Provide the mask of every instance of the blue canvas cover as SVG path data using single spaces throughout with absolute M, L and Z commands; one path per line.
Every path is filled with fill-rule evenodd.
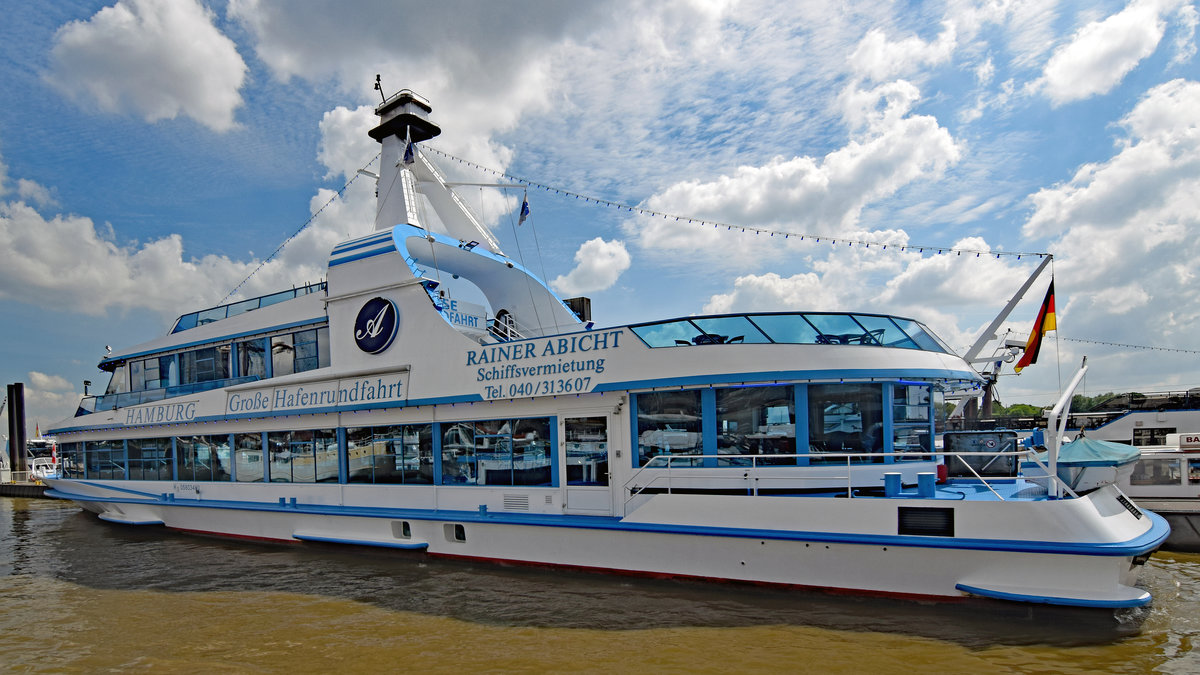
M 1060 449 L 1058 455 L 1058 465 L 1063 466 L 1118 466 L 1136 461 L 1140 455 L 1140 450 L 1136 447 L 1125 444 L 1083 437 L 1065 444 Z M 1048 462 L 1048 452 L 1039 453 L 1039 459 L 1044 462 Z

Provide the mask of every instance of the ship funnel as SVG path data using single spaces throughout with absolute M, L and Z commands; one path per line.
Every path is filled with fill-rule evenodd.
M 381 143 L 380 171 L 377 186 L 378 196 L 376 222 L 376 230 L 389 229 L 398 224 L 408 224 L 423 228 L 417 209 L 417 182 L 409 166 L 414 161 L 410 145 L 436 137 L 442 130 L 427 118 L 432 109 L 427 100 L 405 88 L 382 102 L 374 111 L 380 118 L 380 124 L 369 132 L 370 137 Z

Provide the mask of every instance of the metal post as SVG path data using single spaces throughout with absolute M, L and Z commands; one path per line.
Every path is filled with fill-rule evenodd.
M 10 464 L 15 472 L 24 472 L 28 471 L 26 456 L 27 441 L 25 427 L 25 410 L 23 396 L 23 383 L 8 384 L 8 408 Z

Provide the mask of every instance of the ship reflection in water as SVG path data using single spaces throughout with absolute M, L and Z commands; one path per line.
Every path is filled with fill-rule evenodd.
M 1155 597 L 1152 607 L 1108 613 L 979 601 L 933 604 L 726 585 L 670 582 L 529 568 L 511 568 L 427 559 L 422 554 L 318 545 L 258 545 L 99 524 L 73 505 L 62 502 L 0 498 L 0 662 L 21 671 L 70 672 L 139 668 L 160 672 L 394 670 L 403 663 L 426 670 L 588 670 L 787 671 L 818 662 L 824 672 L 996 669 L 1017 671 L 1196 672 L 1200 655 L 1192 651 L 1200 630 L 1200 556 L 1158 554 L 1149 562 L 1143 582 Z

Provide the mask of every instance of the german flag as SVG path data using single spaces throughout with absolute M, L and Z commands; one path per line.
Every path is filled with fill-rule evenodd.
M 1036 363 L 1044 334 L 1048 331 L 1056 330 L 1056 325 L 1054 291 L 1054 284 L 1052 279 L 1025 348 L 1024 354 L 1014 367 L 1014 372 L 1018 373 L 1024 368 L 1032 364 Z

